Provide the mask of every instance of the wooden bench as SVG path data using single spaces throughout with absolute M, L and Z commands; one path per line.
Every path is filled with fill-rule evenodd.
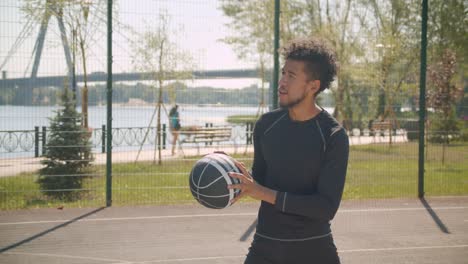
M 199 153 L 199 144 L 205 144 L 206 146 L 211 145 L 214 143 L 225 142 L 229 141 L 233 142 L 232 137 L 231 139 L 232 133 L 232 127 L 228 126 L 216 126 L 212 127 L 193 127 L 186 129 L 182 129 L 179 131 L 179 135 L 181 138 L 179 141 L 179 145 L 182 149 L 182 145 L 189 143 L 196 144 L 198 153 Z
M 391 131 L 392 129 L 392 125 L 390 121 L 374 121 L 373 123 L 372 121 L 371 131 L 375 132 L 373 133 L 380 132 Z
M 373 136 L 374 136 L 374 140 L 375 142 L 375 138 L 378 134 L 380 137 L 384 137 L 388 132 L 389 140 L 390 145 L 392 142 L 392 132 L 393 126 L 391 121 L 373 121 L 370 129 Z

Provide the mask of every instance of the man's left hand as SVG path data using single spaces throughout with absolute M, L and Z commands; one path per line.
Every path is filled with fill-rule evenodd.
M 228 189 L 238 189 L 242 192 L 235 198 L 230 203 L 234 203 L 246 195 L 259 200 L 263 200 L 272 204 L 276 203 L 275 202 L 276 196 L 276 191 L 270 189 L 260 185 L 256 182 L 248 171 L 243 163 L 234 160 L 236 166 L 240 169 L 241 173 L 230 172 L 228 176 L 239 179 L 241 183 L 228 185 Z

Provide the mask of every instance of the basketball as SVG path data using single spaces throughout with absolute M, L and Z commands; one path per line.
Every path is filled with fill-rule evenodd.
M 221 209 L 230 206 L 230 202 L 233 198 L 237 197 L 241 190 L 229 189 L 226 187 L 230 184 L 235 184 L 240 183 L 238 179 L 229 176 L 227 172 L 235 172 L 240 173 L 240 171 L 234 163 L 234 161 L 229 155 L 218 153 L 213 153 L 205 156 L 196 162 L 193 167 L 190 174 L 189 181 L 190 189 L 193 196 L 200 204 L 206 207 L 216 209 Z

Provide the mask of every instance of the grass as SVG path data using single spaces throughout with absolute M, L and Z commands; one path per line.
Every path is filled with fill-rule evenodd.
M 394 198 L 401 197 L 416 197 L 418 186 L 418 145 L 415 143 L 407 143 L 403 144 L 396 144 L 390 147 L 387 145 L 378 145 L 356 146 L 351 148 L 347 179 L 344 195 L 344 199 Z M 460 144 L 449 147 L 445 163 L 441 163 L 441 147 L 432 145 L 427 148 L 427 153 L 425 165 L 425 195 L 434 196 L 468 195 L 468 163 L 466 163 L 468 156 L 468 144 Z
M 250 122 L 254 123 L 257 121 L 258 117 L 259 116 L 253 115 L 230 115 L 232 116 L 228 116 L 226 120 L 228 123 L 235 124 L 246 124 L 244 123 Z
M 412 197 L 417 197 L 418 175 L 418 145 L 414 143 L 403 143 L 390 146 L 385 144 L 357 146 L 351 147 L 347 177 L 343 199 L 378 199 Z M 138 205 L 191 204 L 195 203 L 188 188 L 188 178 L 192 165 L 200 157 L 192 157 L 188 159 L 165 161 L 162 166 L 157 165 L 150 162 L 113 164 L 113 179 L 112 184 L 113 205 Z M 6 177 L 0 178 L 0 210 L 26 208 L 57 207 L 63 205 L 67 207 L 95 207 L 105 205 L 105 166 L 94 166 L 95 176 L 85 180 L 85 191 L 81 200 L 72 202 L 66 202 L 50 199 L 41 194 L 35 181 L 37 176 L 33 173 L 25 173 L 12 177 Z M 445 161 L 442 165 L 442 147 L 435 145 L 427 146 L 425 181 L 425 191 L 427 196 L 439 196 L 468 195 L 468 144 L 453 144 L 446 149 Z M 242 160 L 250 168 L 252 155 L 248 155 L 235 155 L 235 158 Z

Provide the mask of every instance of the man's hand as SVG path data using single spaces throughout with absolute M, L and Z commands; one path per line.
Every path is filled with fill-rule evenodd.
M 238 189 L 242 192 L 235 198 L 230 203 L 234 203 L 238 200 L 247 195 L 255 199 L 262 200 L 272 204 L 275 204 L 276 195 L 276 191 L 270 189 L 260 185 L 255 181 L 247 170 L 244 164 L 234 160 L 236 166 L 240 169 L 241 173 L 230 172 L 229 174 L 231 177 L 239 179 L 241 183 L 237 184 L 228 185 L 228 189 Z

